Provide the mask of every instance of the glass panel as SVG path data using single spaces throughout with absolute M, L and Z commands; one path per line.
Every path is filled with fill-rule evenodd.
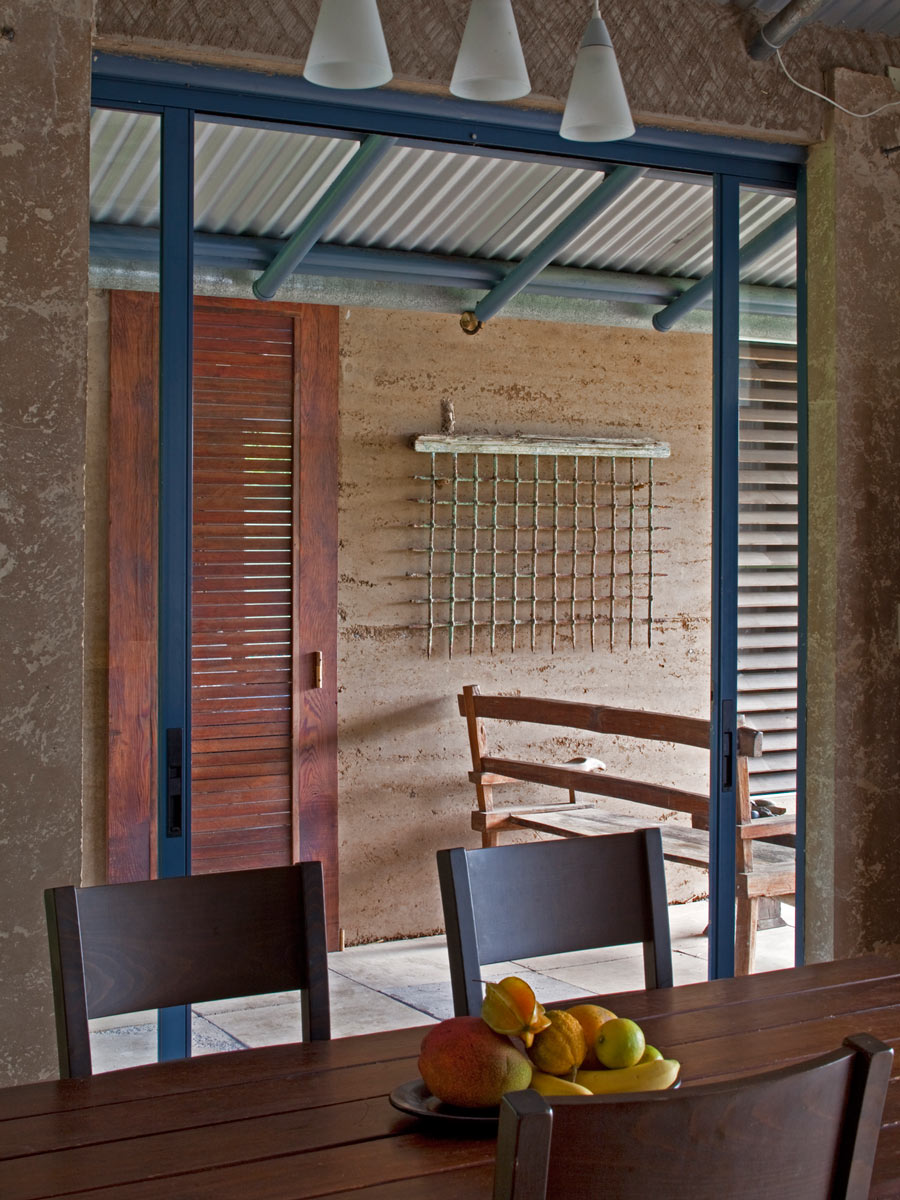
M 358 941 L 421 929 L 421 917 L 406 897 L 434 895 L 434 848 L 465 836 L 471 803 L 464 729 L 451 698 L 472 677 L 491 689 L 708 718 L 710 648 L 712 289 L 666 333 L 650 321 L 672 298 L 708 279 L 713 265 L 712 181 L 709 177 L 651 170 L 587 223 L 474 340 L 458 331 L 458 317 L 603 185 L 606 171 L 571 162 L 396 145 L 374 175 L 337 208 L 277 297 L 341 307 L 342 873 Z M 251 283 L 335 181 L 356 153 L 358 139 L 312 131 L 198 120 L 195 128 L 194 730 L 230 759 L 231 775 L 203 801 L 210 765 L 195 754 L 193 869 L 224 869 L 239 864 L 216 850 L 258 848 L 276 825 L 279 858 L 289 857 L 287 788 L 264 797 L 274 760 L 289 754 L 284 727 L 269 737 L 261 722 L 236 719 L 226 738 L 212 736 L 224 702 L 250 712 L 232 685 L 286 715 L 287 503 L 281 479 L 294 432 L 271 401 L 288 353 L 279 304 L 259 304 L 252 337 L 239 321 L 222 332 L 223 296 L 252 302 Z M 669 455 L 653 461 L 650 541 L 637 536 L 652 484 L 642 470 L 617 463 L 593 501 L 593 474 L 574 476 L 570 524 L 542 525 L 540 535 L 556 548 L 551 583 L 591 569 L 608 591 L 579 587 L 550 607 L 563 618 L 544 635 L 492 638 L 472 622 L 450 665 L 439 651 L 428 658 L 426 633 L 420 624 L 427 542 L 416 542 L 410 435 L 438 429 L 448 402 L 458 432 L 650 439 L 668 444 Z M 159 118 L 125 113 L 97 114 L 92 215 L 97 286 L 158 287 Z M 598 755 L 612 774 L 706 795 L 709 792 L 706 748 L 626 744 L 624 739 L 530 738 L 525 749 L 540 762 Z M 707 872 L 672 862 L 668 868 L 678 983 L 706 977 Z M 620 819 L 658 819 L 703 846 L 687 812 L 578 793 L 577 801 Z M 593 994 L 641 984 L 640 960 L 591 963 L 582 985 Z M 231 802 L 251 791 L 266 833 L 247 838 Z M 515 565 L 495 573 L 507 615 L 526 599 Z M 493 485 L 479 480 L 471 554 Z M 267 783 L 246 782 L 251 755 L 261 749 Z M 265 426 L 253 415 L 249 386 L 263 383 Z M 571 633 L 588 604 L 594 639 Z M 747 283 L 755 298 L 779 281 Z M 250 1027 L 220 1024 L 249 1041 Z M 253 618 L 239 629 L 225 629 L 237 615 Z M 237 471 L 238 479 L 217 478 L 217 467 Z M 233 631 L 254 639 L 225 645 Z M 561 974 L 557 998 L 572 994 Z
M 795 196 L 743 188 L 741 194 L 741 359 L 740 382 L 739 622 L 738 707 L 746 723 L 762 731 L 762 755 L 749 760 L 752 819 L 776 819 L 796 812 L 798 700 L 798 459 L 796 282 L 797 278 L 796 207 Z M 770 870 L 783 878 L 772 886 L 773 896 L 759 900 L 760 938 L 754 967 L 758 971 L 793 965 L 793 887 L 783 881 L 792 878 L 794 836 L 784 833 L 752 844 L 753 861 L 746 869 Z

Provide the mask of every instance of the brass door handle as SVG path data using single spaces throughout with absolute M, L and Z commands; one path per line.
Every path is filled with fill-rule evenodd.
M 319 689 L 323 686 L 323 652 L 318 650 L 314 652 L 314 688 Z

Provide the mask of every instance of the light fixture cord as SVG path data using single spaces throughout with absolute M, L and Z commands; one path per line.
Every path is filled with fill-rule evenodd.
M 766 37 L 764 30 L 760 29 L 760 35 L 765 43 L 774 50 L 779 64 L 786 77 L 798 88 L 824 101 L 849 116 L 861 119 L 868 119 L 890 108 L 900 106 L 900 100 L 889 102 L 867 113 L 861 113 L 850 110 L 829 97 L 801 83 L 789 72 L 782 58 L 780 46 L 773 43 Z

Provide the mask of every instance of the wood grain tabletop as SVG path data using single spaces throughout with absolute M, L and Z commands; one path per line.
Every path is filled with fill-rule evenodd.
M 7 1200 L 76 1196 L 81 1200 L 195 1200 L 286 1200 L 317 1197 L 370 1200 L 490 1200 L 494 1165 L 494 1132 L 423 1120 L 398 1112 L 387 1099 L 394 1087 L 417 1078 L 416 1058 L 425 1027 L 320 1042 L 269 1047 L 116 1071 L 83 1080 L 50 1081 L 0 1090 L 0 1196 Z M 870 957 L 727 980 L 599 997 L 606 1006 L 641 1023 L 649 1042 L 681 1061 L 683 1086 L 781 1066 L 834 1049 L 850 1034 L 868 1032 L 896 1047 L 900 1040 L 900 962 Z M 897 1064 L 889 1087 L 871 1192 L 872 1197 L 900 1197 L 900 1068 Z

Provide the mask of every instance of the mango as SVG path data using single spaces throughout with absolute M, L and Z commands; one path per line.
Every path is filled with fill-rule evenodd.
M 528 1089 L 534 1068 L 528 1058 L 505 1037 L 494 1032 L 480 1017 L 451 1017 L 429 1029 L 421 1044 L 418 1066 L 421 1077 L 431 1093 L 447 1104 L 465 1108 L 484 1108 L 496 1106 L 506 1092 Z

